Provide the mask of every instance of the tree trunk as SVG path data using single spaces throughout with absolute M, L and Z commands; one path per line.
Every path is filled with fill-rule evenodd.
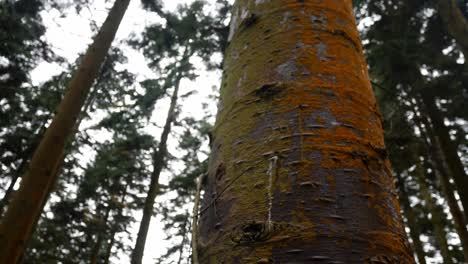
M 199 250 L 201 263 L 307 263 L 311 262 L 336 263 L 414 263 L 404 229 L 382 134 L 381 119 L 370 84 L 366 65 L 352 11 L 352 1 L 298 1 L 294 0 L 272 1 L 255 1 L 239 0 L 234 4 L 229 37 L 230 42 L 225 54 L 224 71 L 217 122 L 214 131 L 214 141 L 201 213 Z
M 114 219 L 114 224 L 112 228 L 111 233 L 109 237 L 110 239 L 107 246 L 104 258 L 104 263 L 106 264 L 110 263 L 110 258 L 112 251 L 113 246 L 115 242 L 115 236 L 117 232 L 118 226 L 118 225 L 115 221 L 115 216 Z M 129 187 L 129 183 L 125 184 L 125 188 L 120 200 L 120 204 L 117 210 L 116 216 L 121 217 L 122 215 L 124 206 L 122 205 L 125 203 L 128 189 Z
M 441 184 L 442 190 L 444 192 L 447 203 L 454 220 L 454 225 L 461 242 L 463 254 L 466 263 L 468 260 L 468 232 L 466 228 L 466 222 L 463 214 L 459 207 L 458 203 L 454 195 L 454 191 L 453 190 L 452 185 L 449 181 L 448 177 L 440 175 L 440 173 L 436 168 L 435 172 L 439 179 Z
M 462 245 L 465 261 L 468 261 L 468 232 L 466 228 L 466 220 L 463 214 L 454 195 L 454 190 L 452 185 L 450 182 L 450 171 L 445 158 L 441 149 L 441 145 L 438 139 L 434 135 L 434 133 L 428 120 L 424 116 L 415 119 L 416 125 L 419 129 L 425 144 L 424 151 L 429 155 L 432 168 L 437 178 L 440 182 L 444 196 L 446 200 L 454 220 L 454 225 Z M 415 110 L 412 112 L 417 116 Z M 421 124 L 424 124 L 424 129 Z
M 467 64 L 466 61 L 468 58 L 468 22 L 459 8 L 456 0 L 438 0 L 437 2 L 438 12 L 449 32 L 456 41 L 460 48 L 465 58 L 465 64 Z
M 177 103 L 179 88 L 181 77 L 179 73 L 177 73 L 170 105 L 157 150 L 154 151 L 153 158 L 153 170 L 151 176 L 151 180 L 144 206 L 142 220 L 141 219 L 139 230 L 134 248 L 132 254 L 131 264 L 140 264 L 142 263 L 147 235 L 149 228 L 150 222 L 154 212 L 154 204 L 159 188 L 159 176 L 164 166 L 167 153 L 167 142 L 169 134 L 171 130 L 171 126 L 174 119 L 175 111 Z
M 179 255 L 178 259 L 177 264 L 182 264 L 183 259 L 183 255 L 185 247 L 188 241 L 188 236 L 189 232 L 188 227 L 190 221 L 190 217 L 188 211 L 186 211 L 187 218 L 186 219 L 183 224 L 181 228 L 182 230 L 183 238 L 182 236 L 181 246 L 179 249 Z
M 411 206 L 405 184 L 402 178 L 397 176 L 397 184 L 398 188 L 399 200 L 401 203 L 404 214 L 407 220 L 407 225 L 410 230 L 410 236 L 412 240 L 412 247 L 417 257 L 419 264 L 426 264 L 425 255 L 424 248 L 423 250 L 423 245 L 420 239 L 420 231 L 419 224 L 417 220 L 417 217 L 414 212 Z
M 98 263 L 100 250 L 102 246 L 102 243 L 104 240 L 105 235 L 107 227 L 107 224 L 109 216 L 111 210 L 109 204 L 108 204 L 102 224 L 101 222 L 98 230 L 97 239 L 95 244 L 91 251 L 90 264 L 96 264 Z
M 449 206 L 450 212 L 452 215 L 456 230 L 461 242 L 463 251 L 463 255 L 466 261 L 468 261 L 468 232 L 466 229 L 466 221 L 455 197 L 452 185 L 449 180 L 448 176 L 439 176 L 440 182 L 443 192 L 446 194 L 445 197 Z M 439 174 L 438 170 L 435 170 L 436 174 Z M 438 152 L 441 150 L 437 150 Z
M 113 246 L 115 242 L 115 239 L 116 231 L 117 230 L 113 229 L 110 235 L 110 240 L 107 246 L 105 255 L 104 260 L 104 264 L 109 264 Z
M 448 246 L 447 239 L 447 235 L 445 229 L 445 225 L 443 221 L 446 217 L 441 209 L 433 200 L 428 186 L 425 180 L 425 172 L 420 160 L 416 160 L 416 169 L 415 173 L 420 187 L 420 193 L 422 197 L 426 204 L 426 206 L 431 214 L 431 222 L 433 226 L 435 238 L 439 248 L 441 254 L 445 264 L 452 264 L 453 262 L 450 256 L 450 252 Z
M 91 86 L 105 57 L 130 0 L 116 0 L 116 1 L 101 29 L 85 55 L 82 63 L 69 84 L 68 90 L 60 104 L 56 114 L 33 156 L 28 170 L 23 176 L 19 190 L 13 199 L 0 225 L 0 263 L 16 263 L 24 250 L 26 241 L 28 241 L 48 196 L 48 191 L 55 181 L 54 172 L 61 161 L 65 144 L 72 131 Z
M 456 147 L 450 137 L 449 131 L 445 125 L 443 119 L 440 114 L 440 112 L 435 103 L 434 98 L 427 94 L 421 92 L 421 98 L 425 109 L 431 121 L 430 128 L 434 137 L 430 140 L 436 145 L 435 141 L 440 142 L 439 146 L 449 173 L 453 178 L 463 206 L 465 218 L 468 219 L 468 177 L 465 171 L 463 163 L 462 163 Z

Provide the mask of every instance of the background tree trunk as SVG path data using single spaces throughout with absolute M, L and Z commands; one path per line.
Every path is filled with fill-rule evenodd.
M 430 124 L 426 124 L 432 132 L 432 143 L 440 147 L 443 164 L 446 164 L 447 171 L 452 177 L 456 185 L 463 207 L 463 211 L 466 219 L 468 219 L 468 176 L 467 176 L 462 162 L 458 154 L 457 147 L 451 139 L 448 128 L 445 126 L 444 121 L 434 101 L 434 98 L 427 94 L 422 93 L 421 97 L 425 111 L 430 119 Z
M 397 176 L 397 183 L 399 196 L 399 200 L 401 203 L 404 214 L 407 220 L 407 225 L 410 230 L 410 235 L 412 242 L 413 249 L 417 257 L 419 264 L 426 264 L 425 255 L 424 249 L 420 239 L 420 229 L 418 221 L 416 216 L 411 206 L 409 199 L 409 195 L 406 190 L 406 187 L 402 178 Z
M 438 245 L 438 249 L 439 249 L 445 264 L 452 264 L 453 262 L 450 256 L 450 252 L 448 247 L 447 236 L 445 229 L 445 225 L 443 221 L 446 216 L 442 210 L 432 199 L 431 193 L 427 184 L 425 180 L 425 173 L 422 165 L 420 161 L 417 161 L 415 174 L 419 184 L 421 197 L 425 202 L 428 209 L 431 214 L 431 219 L 430 219 L 434 229 L 434 235 Z
M 468 22 L 459 8 L 456 0 L 438 0 L 437 2 L 438 12 L 449 32 L 456 41 L 465 57 L 465 65 L 467 64 L 466 60 L 468 57 Z
M 455 228 L 461 241 L 463 253 L 465 260 L 468 260 L 468 232 L 466 228 L 466 220 L 462 211 L 459 206 L 454 194 L 454 189 L 450 181 L 450 170 L 443 154 L 440 141 L 435 136 L 430 124 L 425 116 L 417 119 L 416 124 L 420 131 L 425 145 L 423 151 L 429 154 L 430 157 L 431 169 L 433 169 L 437 179 L 440 181 L 441 188 L 453 217 Z M 421 121 L 424 125 L 424 128 L 420 125 Z
M 48 196 L 48 192 L 55 181 L 55 172 L 60 164 L 66 142 L 71 133 L 94 80 L 105 57 L 130 0 L 116 0 L 116 1 L 101 29 L 93 43 L 88 49 L 78 70 L 70 82 L 68 90 L 59 106 L 56 114 L 33 156 L 27 172 L 23 175 L 20 187 L 12 201 L 0 225 L 0 263 L 16 263 L 24 251 L 26 241 L 28 241 Z
M 281 263 L 288 262 L 307 263 L 312 261 L 342 263 L 414 263 L 405 234 L 382 133 L 381 118 L 371 87 L 352 10 L 352 1 L 255 1 L 239 0 L 234 4 L 229 36 L 230 42 L 225 55 L 223 80 L 211 159 L 201 214 L 199 250 L 201 263 Z
M 91 252 L 90 263 L 91 264 L 97 264 L 99 260 L 99 257 L 102 246 L 108 227 L 108 220 L 111 209 L 110 210 L 109 202 L 108 205 L 106 209 L 105 214 L 102 221 L 99 225 L 97 234 L 96 235 L 96 242 L 95 242 Z
M 140 264 L 142 263 L 147 235 L 151 219 L 154 213 L 154 204 L 159 188 L 159 176 L 164 166 L 167 153 L 167 142 L 173 120 L 174 121 L 179 89 L 181 77 L 178 73 L 174 85 L 174 90 L 171 98 L 171 102 L 158 146 L 153 155 L 153 165 L 154 167 L 151 176 L 151 180 L 143 210 L 143 214 L 134 248 L 132 254 L 131 264 Z

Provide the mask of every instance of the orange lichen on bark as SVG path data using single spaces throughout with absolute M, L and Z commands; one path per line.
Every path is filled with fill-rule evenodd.
M 353 15 L 351 1 L 339 0 L 320 1 L 276 0 L 241 0 L 234 3 L 228 47 L 226 51 L 220 102 L 214 141 L 201 218 L 200 250 L 202 263 L 285 263 L 291 261 L 302 263 L 314 261 L 325 263 L 414 263 L 405 236 L 383 140 L 381 118 L 370 84 L 367 69 Z M 271 158 L 276 160 L 275 177 L 270 188 Z

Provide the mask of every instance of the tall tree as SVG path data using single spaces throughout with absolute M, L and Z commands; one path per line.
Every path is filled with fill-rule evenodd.
M 234 5 L 225 59 L 221 95 L 212 151 L 201 215 L 199 250 L 201 263 L 252 263 L 324 261 L 342 263 L 414 263 L 402 224 L 391 173 L 383 141 L 381 119 L 370 84 L 352 9 L 352 1 L 256 1 L 238 0 Z
M 95 122 L 102 116 L 102 120 L 96 124 L 80 130 L 74 139 L 72 152 L 67 151 L 66 168 L 63 168 L 59 180 L 46 209 L 42 216 L 24 259 L 25 262 L 49 262 L 55 259 L 64 259 L 76 263 L 84 259 L 90 260 L 94 247 L 97 262 L 102 263 L 113 257 L 129 254 L 127 245 L 130 223 L 136 220 L 132 217 L 134 209 L 141 208 L 142 200 L 139 196 L 147 184 L 144 180 L 149 170 L 146 164 L 149 160 L 152 137 L 142 134 L 146 110 L 139 103 L 141 94 L 135 90 L 134 76 L 120 66 L 127 61 L 120 50 L 114 48 L 106 58 L 98 78 L 86 103 L 88 111 L 82 114 L 84 120 Z M 93 157 L 93 151 L 97 154 L 88 166 L 83 166 L 82 155 Z M 105 137 L 92 137 L 96 134 L 105 135 L 110 133 L 114 134 L 111 138 Z M 106 221 L 102 221 L 108 210 L 110 211 Z M 76 159 L 79 161 L 75 164 L 67 164 Z
M 424 178 L 423 183 L 430 186 L 431 194 L 439 198 L 433 201 L 432 207 L 436 209 L 441 206 L 446 206 L 441 198 L 445 197 L 455 220 L 430 218 L 430 225 L 419 226 L 425 236 L 434 237 L 439 233 L 439 238 L 429 240 L 426 244 L 433 244 L 425 248 L 438 250 L 447 259 L 462 259 L 458 245 L 453 245 L 453 240 L 449 240 L 450 253 L 444 246 L 445 242 L 437 242 L 445 239 L 443 233 L 435 229 L 437 224 L 439 230 L 453 232 L 454 225 L 463 243 L 467 227 L 461 228 L 464 224 L 463 214 L 454 198 L 453 189 L 450 184 L 450 178 L 457 179 L 455 186 L 460 195 L 460 200 L 464 205 L 466 179 L 461 157 L 463 145 L 464 132 L 459 133 L 460 129 L 457 121 L 466 119 L 465 107 L 461 107 L 466 79 L 463 74 L 465 68 L 458 62 L 459 52 L 453 44 L 453 40 L 447 32 L 438 13 L 427 13 L 432 7 L 425 1 L 361 1 L 366 3 L 367 16 L 377 17 L 371 27 L 365 30 L 367 37 L 366 49 L 373 78 L 390 96 L 381 97 L 380 103 L 398 102 L 384 110 L 384 114 L 397 116 L 409 125 L 410 130 L 394 128 L 395 134 L 406 142 L 398 144 L 398 148 L 392 160 L 394 167 L 406 166 L 405 171 L 423 161 L 431 161 L 430 170 L 427 166 L 424 177 L 411 176 L 404 180 L 419 182 Z M 428 195 L 419 195 L 420 187 L 409 195 L 412 200 L 428 214 L 431 206 L 420 198 Z M 395 122 L 388 122 L 386 128 L 395 127 Z M 409 152 L 416 155 L 402 155 L 403 152 Z M 440 144 L 442 137 L 445 143 Z M 407 144 L 412 141 L 417 144 Z
M 169 72 L 164 87 L 174 87 L 169 109 L 160 139 L 154 153 L 153 162 L 153 170 L 144 208 L 143 214 L 132 257 L 132 263 L 137 264 L 142 262 L 145 244 L 151 218 L 154 214 L 154 204 L 157 194 L 161 191 L 159 187 L 159 176 L 167 163 L 167 141 L 176 115 L 179 86 L 182 78 L 195 79 L 194 67 L 190 61 L 193 56 L 201 58 L 205 63 L 209 63 L 213 53 L 221 49 L 223 39 L 221 35 L 225 32 L 221 22 L 224 21 L 204 14 L 206 5 L 204 1 L 197 0 L 188 5 L 180 5 L 176 13 L 162 12 L 158 6 L 147 6 L 151 11 L 156 12 L 167 22 L 162 25 L 157 23 L 148 27 L 144 32 L 142 40 L 132 42 L 137 46 L 144 49 L 144 54 L 152 58 L 148 66 L 159 72 Z M 154 54 L 159 54 L 162 56 L 154 58 Z M 164 67 L 169 60 L 169 65 Z
M 101 29 L 93 43 L 88 49 L 83 61 L 76 73 L 70 82 L 68 90 L 59 106 L 56 114 L 34 154 L 27 172 L 22 178 L 20 187 L 16 195 L 13 199 L 0 225 L 0 262 L 9 263 L 16 263 L 22 254 L 40 215 L 56 177 L 63 155 L 64 146 L 70 135 L 93 82 L 105 57 L 130 0 L 116 0 L 116 1 Z
M 180 83 L 182 76 L 178 73 L 176 68 L 174 83 L 174 89 L 171 98 L 170 104 L 165 122 L 158 145 L 155 149 L 152 160 L 153 170 L 151 173 L 151 178 L 149 188 L 143 209 L 143 213 L 135 245 L 132 254 L 132 264 L 138 264 L 142 262 L 143 255 L 150 223 L 154 210 L 154 205 L 155 199 L 159 191 L 159 179 L 161 172 L 165 165 L 167 158 L 167 142 L 173 121 L 175 120 L 178 95 L 179 91 Z M 187 58 L 183 58 L 182 63 L 186 63 Z
M 51 112 L 46 105 L 52 105 L 56 107 L 53 94 L 60 96 L 52 86 L 47 89 L 31 85 L 29 74 L 31 69 L 36 66 L 40 59 L 48 61 L 56 58 L 50 51 L 44 39 L 45 28 L 40 17 L 40 12 L 43 11 L 44 5 L 42 1 L 31 1 L 23 0 L 19 1 L 1 1 L 0 6 L 0 58 L 0 109 L 0 132 L 1 136 L 0 143 L 0 169 L 0 189 L 4 188 L 5 192 L 0 202 L 0 216 L 14 189 L 18 179 L 24 170 L 44 130 L 46 123 L 50 118 Z

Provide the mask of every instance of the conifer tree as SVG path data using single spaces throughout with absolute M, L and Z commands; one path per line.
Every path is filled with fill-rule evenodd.
M 64 146 L 70 135 L 93 82 L 105 57 L 130 0 L 116 0 L 116 1 L 94 42 L 89 48 L 81 65 L 70 82 L 68 90 L 58 108 L 57 113 L 46 131 L 33 156 L 27 172 L 23 175 L 20 187 L 16 195 L 12 200 L 0 224 L 0 262 L 11 263 L 16 263 L 24 252 L 26 244 L 29 240 L 53 185 L 63 157 Z

